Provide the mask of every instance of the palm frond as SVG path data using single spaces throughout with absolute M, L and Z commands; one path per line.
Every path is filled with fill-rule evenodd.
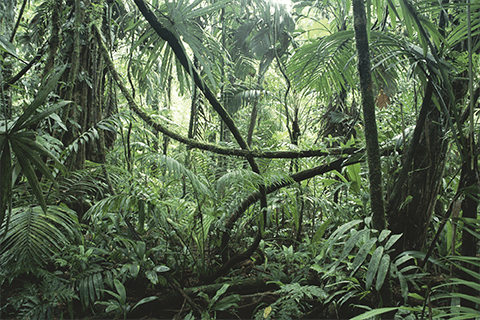
M 301 90 L 306 89 L 313 89 L 319 92 L 321 95 L 328 96 L 333 92 L 339 91 L 343 88 L 347 86 L 355 87 L 355 81 L 356 67 L 353 58 L 355 55 L 355 49 L 353 45 L 353 39 L 354 35 L 353 31 L 342 31 L 332 35 L 320 38 L 309 42 L 300 47 L 293 55 L 287 67 L 289 73 L 293 75 L 292 80 L 292 84 Z
M 37 206 L 33 207 L 13 208 L 8 231 L 5 226 L 0 231 L 2 241 L 0 245 L 1 251 L 0 266 L 3 268 L 12 268 L 12 273 L 27 272 L 31 272 L 40 267 L 45 265 L 53 254 L 62 250 L 64 246 L 75 240 L 78 235 L 79 226 L 75 212 L 65 207 L 57 206 L 47 206 L 47 211 L 43 212 L 41 207 Z

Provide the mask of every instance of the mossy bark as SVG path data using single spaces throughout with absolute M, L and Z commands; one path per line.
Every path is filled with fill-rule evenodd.
M 371 73 L 371 63 L 370 58 L 365 8 L 362 0 L 353 0 L 353 7 L 355 36 L 358 59 L 358 67 L 362 100 L 367 158 L 369 171 L 370 193 L 370 199 L 372 214 L 372 220 L 373 228 L 380 230 L 385 229 L 386 223 L 382 183 L 381 163 L 375 112 L 375 101 L 373 91 L 373 85 Z M 391 288 L 388 275 L 379 293 L 384 307 L 393 305 Z

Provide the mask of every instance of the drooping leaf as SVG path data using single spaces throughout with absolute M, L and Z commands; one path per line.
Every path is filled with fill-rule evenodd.
M 318 243 L 323 236 L 327 228 L 330 224 L 331 223 L 331 219 L 327 219 L 319 226 L 312 240 L 312 243 Z
M 119 302 L 122 304 L 120 305 L 125 305 L 126 299 L 126 290 L 123 284 L 117 279 L 115 279 L 114 282 L 115 287 L 119 295 Z
M 357 253 L 353 262 L 351 275 L 352 277 L 355 273 L 361 266 L 364 262 L 368 254 L 378 239 L 374 237 L 368 240 L 362 246 Z
M 385 245 L 385 250 L 389 250 L 398 240 L 402 235 L 403 234 L 396 234 L 391 236 Z
M 380 308 L 369 311 L 357 316 L 350 319 L 351 320 L 358 320 L 371 319 L 378 315 L 379 315 L 397 310 L 400 308 L 396 307 L 389 307 L 387 308 Z
M 15 57 L 18 58 L 17 54 L 16 53 L 16 48 L 4 35 L 0 35 L 0 50 L 6 52 Z
M 353 220 L 339 227 L 329 238 L 325 244 L 327 247 L 325 253 L 329 253 L 331 249 L 344 234 L 356 225 L 362 222 L 362 220 Z
M 38 180 L 34 170 L 30 162 L 31 154 L 23 149 L 14 139 L 11 142 L 12 149 L 16 156 L 18 161 L 22 167 L 22 171 L 28 181 L 33 193 L 37 199 L 40 205 L 45 213 L 47 210 L 47 206 Z
M 23 113 L 17 120 L 14 126 L 11 130 L 11 132 L 15 132 L 27 127 L 25 125 L 25 124 L 35 112 L 40 105 L 44 103 L 49 93 L 54 89 L 60 78 L 67 66 L 65 64 L 48 82 L 44 87 L 40 88 L 33 102 L 27 107 Z
M 155 296 L 149 296 L 151 297 L 147 297 L 142 299 L 133 306 L 132 310 L 141 305 L 157 299 L 159 299 Z
M 337 261 L 331 267 L 332 271 L 336 268 L 337 268 L 340 263 L 344 261 L 350 253 L 361 237 L 367 233 L 371 232 L 370 231 L 369 229 L 362 229 L 364 230 L 356 231 L 353 236 L 351 236 L 349 240 L 345 243 L 343 252 L 342 253 L 339 257 Z
M 36 123 L 44 119 L 63 107 L 71 103 L 71 101 L 61 101 L 54 104 L 54 105 L 32 117 L 23 124 L 23 127 L 26 128 L 30 127 L 31 125 Z
M 384 251 L 384 247 L 379 245 L 372 255 L 372 257 L 368 266 L 366 277 L 366 289 L 370 289 L 370 288 L 377 273 L 380 262 Z
M 376 290 L 379 291 L 383 285 L 384 282 L 390 266 L 390 257 L 388 254 L 384 254 L 386 255 L 383 255 L 379 265 L 377 277 L 376 282 Z
M 12 175 L 11 154 L 9 141 L 5 139 L 3 134 L 0 134 L 0 140 L 3 136 L 3 143 L 0 143 L 0 155 L 1 153 L 0 162 L 0 227 L 2 226 L 7 211 L 10 206 L 12 199 L 11 195 L 12 193 Z

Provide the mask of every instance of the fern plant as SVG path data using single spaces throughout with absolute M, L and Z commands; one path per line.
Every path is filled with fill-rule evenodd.
M 270 305 L 258 311 L 255 315 L 255 320 L 266 319 L 281 319 L 283 320 L 295 318 L 299 318 L 305 315 L 308 303 L 305 301 L 312 300 L 323 301 L 328 297 L 327 293 L 318 286 L 308 285 L 303 286 L 298 283 L 284 284 L 275 293 L 280 295 L 280 298 Z
M 18 294 L 14 295 L 9 298 L 5 308 L 11 307 L 18 312 L 18 315 L 24 319 L 52 319 L 63 318 L 65 311 L 64 305 L 68 304 L 68 316 L 73 319 L 72 301 L 78 298 L 69 281 L 42 269 L 38 269 L 38 274 L 43 278 L 39 284 L 32 282 L 26 282 L 23 287 L 22 291 Z

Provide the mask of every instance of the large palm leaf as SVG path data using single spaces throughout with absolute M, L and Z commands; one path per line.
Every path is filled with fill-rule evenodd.
M 48 206 L 45 213 L 41 206 L 13 208 L 8 230 L 5 224 L 0 230 L 1 239 L 0 248 L 0 268 L 7 269 L 14 273 L 29 272 L 33 271 L 38 267 L 44 266 L 49 260 L 52 255 L 62 250 L 65 246 L 73 241 L 78 235 L 79 225 L 75 212 L 65 207 L 55 206 Z
M 60 167 L 63 167 L 53 154 L 36 141 L 36 133 L 29 128 L 69 103 L 69 101 L 61 101 L 43 110 L 38 110 L 45 101 L 50 93 L 55 87 L 66 68 L 64 65 L 39 91 L 33 102 L 26 108 L 22 115 L 12 123 L 9 121 L 0 122 L 0 226 L 2 226 L 7 208 L 11 207 L 12 179 L 12 151 L 20 165 L 23 173 L 27 179 L 33 192 L 44 211 L 47 212 L 47 206 L 35 172 L 34 167 L 38 170 L 55 184 L 52 173 L 40 157 L 40 155 L 53 159 Z

